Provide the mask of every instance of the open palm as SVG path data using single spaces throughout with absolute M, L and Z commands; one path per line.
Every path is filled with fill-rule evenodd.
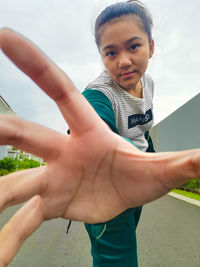
M 0 47 L 8 57 L 55 101 L 60 109 L 70 128 L 71 135 L 64 135 L 44 127 L 13 116 L 0 116 L 0 144 L 11 144 L 21 149 L 41 157 L 47 162 L 46 166 L 8 175 L 0 179 L 0 211 L 9 206 L 28 201 L 4 227 L 0 233 L 0 266 L 6 266 L 11 260 L 26 238 L 40 226 L 43 221 L 59 217 L 91 223 L 104 222 L 114 217 L 128 208 L 141 205 L 160 197 L 176 186 L 190 178 L 200 176 L 200 149 L 173 153 L 144 153 L 122 138 L 111 131 L 96 113 L 87 101 L 75 88 L 69 78 L 33 45 L 12 31 L 6 29 L 0 32 Z

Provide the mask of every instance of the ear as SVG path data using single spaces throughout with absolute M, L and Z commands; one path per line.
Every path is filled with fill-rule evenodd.
M 152 40 L 149 46 L 149 57 L 150 59 L 153 55 L 154 51 L 154 40 Z

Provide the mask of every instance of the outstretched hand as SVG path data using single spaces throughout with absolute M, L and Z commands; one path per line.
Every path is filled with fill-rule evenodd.
M 59 217 L 91 223 L 105 222 L 131 207 L 136 207 L 159 198 L 173 188 L 189 179 L 200 176 L 200 149 L 170 153 L 144 153 L 122 138 L 111 131 L 96 113 L 87 101 L 75 88 L 70 79 L 41 52 L 32 44 L 17 34 L 7 29 L 0 31 L 0 46 L 3 52 L 48 95 L 56 102 L 70 128 L 71 135 L 64 135 L 39 125 L 26 121 L 15 116 L 0 115 L 0 145 L 9 144 L 36 155 L 42 158 L 47 162 L 47 166 L 14 173 L 0 178 L 0 212 L 9 206 L 27 201 L 4 227 L 0 233 L 0 266 L 6 266 L 14 256 L 26 238 L 32 234 L 45 220 Z

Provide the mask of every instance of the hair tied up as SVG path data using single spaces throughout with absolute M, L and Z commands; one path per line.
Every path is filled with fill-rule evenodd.
M 100 44 L 100 29 L 101 27 L 115 18 L 119 18 L 123 16 L 129 15 L 138 16 L 140 19 L 143 30 L 147 33 L 149 41 L 150 43 L 152 40 L 152 32 L 153 22 L 151 14 L 141 1 L 137 0 L 129 0 L 125 2 L 118 2 L 107 7 L 103 10 L 97 18 L 95 24 L 95 40 L 98 48 Z

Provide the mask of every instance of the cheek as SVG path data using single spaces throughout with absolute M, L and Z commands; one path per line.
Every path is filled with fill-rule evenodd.
M 104 60 L 103 62 L 105 67 L 107 71 L 107 72 L 111 74 L 114 70 L 114 66 L 113 62 L 111 62 L 108 60 Z
M 139 56 L 137 62 L 138 66 L 140 66 L 142 68 L 146 68 L 148 64 L 149 58 L 149 53 L 146 52 L 142 54 L 141 53 L 140 58 Z

